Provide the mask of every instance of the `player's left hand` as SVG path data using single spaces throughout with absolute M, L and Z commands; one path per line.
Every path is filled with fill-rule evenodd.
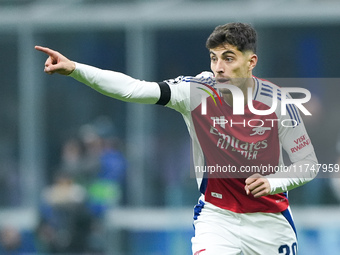
M 245 180 L 245 186 L 246 194 L 249 195 L 250 193 L 256 198 L 263 196 L 266 196 L 270 194 L 271 187 L 270 186 L 268 179 L 259 174 L 253 174 Z

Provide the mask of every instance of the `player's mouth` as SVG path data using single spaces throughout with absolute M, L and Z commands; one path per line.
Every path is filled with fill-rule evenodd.
M 229 84 L 230 83 L 230 79 L 221 77 L 216 77 L 216 82 L 219 84 Z

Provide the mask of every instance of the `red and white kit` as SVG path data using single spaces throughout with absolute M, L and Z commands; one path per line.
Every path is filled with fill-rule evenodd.
M 212 255 L 220 254 L 229 255 L 243 254 L 247 255 L 262 254 L 296 254 L 297 248 L 295 229 L 289 207 L 288 191 L 309 181 L 315 177 L 316 172 L 310 170 L 317 162 L 313 147 L 309 138 L 298 110 L 295 105 L 287 105 L 287 114 L 283 115 L 279 106 L 270 115 L 254 115 L 246 104 L 243 115 L 233 115 L 233 107 L 222 101 L 216 103 L 218 96 L 212 97 L 199 87 L 215 87 L 215 80 L 211 73 L 205 72 L 195 77 L 184 76 L 158 83 L 137 80 L 121 73 L 103 70 L 82 64 L 76 63 L 76 68 L 71 76 L 104 94 L 124 101 L 164 105 L 181 113 L 188 128 L 192 141 L 193 160 L 198 187 L 201 193 L 194 217 L 195 235 L 192 239 L 193 254 Z M 255 85 L 252 97 L 252 104 L 256 110 L 266 110 L 271 108 L 275 90 L 280 103 L 281 99 L 280 88 L 268 81 L 253 77 Z M 267 174 L 271 187 L 271 195 L 255 198 L 245 192 L 245 179 L 254 173 L 256 169 L 261 174 Z M 293 165 L 284 168 L 282 153 L 285 149 Z M 206 103 L 206 113 L 202 114 L 202 98 Z M 286 170 L 274 172 L 281 169 Z

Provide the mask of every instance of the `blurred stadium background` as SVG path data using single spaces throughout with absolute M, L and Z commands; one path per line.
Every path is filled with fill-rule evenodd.
M 190 176 L 190 145 L 185 125 L 180 115 L 166 108 L 124 103 L 105 97 L 69 78 L 56 75 L 52 77 L 43 73 L 44 55 L 34 50 L 34 45 L 42 45 L 60 51 L 72 60 L 93 65 L 105 69 L 121 71 L 140 79 L 159 81 L 181 75 L 195 75 L 203 70 L 209 70 L 209 58 L 204 45 L 207 37 L 216 25 L 237 21 L 253 23 L 259 34 L 259 62 L 254 75 L 265 78 L 308 78 L 308 88 L 312 93 L 313 99 L 310 108 L 313 114 L 312 120 L 305 120 L 320 163 L 338 164 L 339 104 L 339 88 L 340 2 L 323 0 L 243 0 L 237 1 L 149 0 L 0 0 L 0 228 L 0 254 L 94 254 L 143 255 L 190 254 L 190 239 L 193 234 L 192 223 L 192 209 L 198 198 L 196 183 Z M 321 177 L 289 194 L 299 234 L 301 255 L 325 254 L 337 254 L 340 249 L 340 201 L 339 180 L 324 173 Z

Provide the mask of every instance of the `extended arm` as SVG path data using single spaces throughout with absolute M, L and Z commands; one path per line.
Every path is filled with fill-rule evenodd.
M 77 63 L 70 60 L 58 52 L 45 47 L 37 46 L 34 48 L 45 53 L 49 56 L 45 63 L 44 71 L 49 74 L 58 73 L 64 75 L 68 75 L 85 84 L 103 94 L 124 101 L 151 104 L 166 104 L 170 99 L 170 91 L 161 87 L 162 85 L 155 82 L 148 82 L 135 79 L 122 73 L 105 70 L 82 64 Z

